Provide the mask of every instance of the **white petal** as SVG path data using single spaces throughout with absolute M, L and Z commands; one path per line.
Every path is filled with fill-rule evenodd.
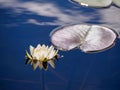
M 81 5 L 89 6 L 94 7 L 108 7 L 110 4 L 111 6 L 112 0 L 71 0 L 71 2 L 77 3 Z
M 33 66 L 34 71 L 39 65 L 39 61 L 38 60 L 35 64 L 34 61 L 32 64 Z
M 49 47 L 47 46 L 46 46 L 46 47 L 47 52 Z
M 53 60 L 51 60 L 47 62 L 52 66 L 50 67 L 55 68 L 55 65 Z
M 46 47 L 43 43 L 42 48 L 46 48 Z
M 59 50 L 56 50 L 54 56 L 57 55 L 58 51 Z
M 52 49 L 54 49 L 53 45 L 52 47 L 51 45 L 48 49 L 48 54 L 50 54 Z
M 46 47 L 42 47 L 40 50 L 40 55 L 44 57 L 45 58 L 46 58 L 48 54 L 48 49 L 47 51 Z
M 39 62 L 39 68 L 42 69 L 43 67 L 42 62 Z
M 51 49 L 55 48 L 51 45 L 48 50 L 49 51 L 51 51 Z
M 40 56 L 41 56 L 40 53 L 41 49 L 40 51 L 41 47 L 41 45 L 39 43 L 36 48 L 34 50 L 33 55 L 32 53 L 33 58 L 39 60 Z
M 34 49 L 34 48 L 31 44 L 30 46 L 30 54 L 33 55 Z
M 54 57 L 55 52 L 54 48 L 51 48 L 51 50 L 49 54 L 48 55 L 49 60 L 50 59 Z
M 36 48 L 36 49 L 40 49 L 41 47 L 41 45 L 39 43 Z

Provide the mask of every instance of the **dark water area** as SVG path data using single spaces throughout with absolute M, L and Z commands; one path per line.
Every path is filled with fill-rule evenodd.
M 44 1 L 38 0 L 33 1 L 29 0 L 0 0 L 0 57 L 0 90 L 57 90 L 120 90 L 120 40 L 117 38 L 115 46 L 103 52 L 91 54 L 84 53 L 77 49 L 69 51 L 59 51 L 59 53 L 65 57 L 60 58 L 58 62 L 55 62 L 55 69 L 49 66 L 49 69 L 46 71 L 42 69 L 41 71 L 38 67 L 35 71 L 33 71 L 31 65 L 25 65 L 25 50 L 29 50 L 29 44 L 35 47 L 39 44 L 51 45 L 49 33 L 54 29 L 62 25 L 66 25 L 75 23 L 86 24 L 94 24 L 106 26 L 111 28 L 115 30 L 119 35 L 120 29 L 120 8 L 115 6 L 111 6 L 108 8 L 104 8 L 100 9 L 76 5 L 66 0 L 59 1 L 49 0 Z

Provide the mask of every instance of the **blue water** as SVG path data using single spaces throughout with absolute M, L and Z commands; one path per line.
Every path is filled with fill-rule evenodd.
M 73 50 L 65 52 L 61 51 L 59 53 L 65 57 L 60 58 L 58 62 L 55 62 L 56 68 L 54 69 L 49 66 L 49 69 L 46 71 L 37 69 L 33 72 L 31 65 L 25 65 L 25 50 L 29 50 L 29 45 L 33 45 L 35 48 L 39 43 L 42 44 L 51 45 L 49 33 L 54 29 L 62 25 L 76 23 L 87 24 L 91 24 L 104 25 L 114 29 L 119 33 L 120 17 L 120 8 L 113 6 L 106 8 L 102 8 L 102 9 L 86 7 L 73 4 L 66 0 L 44 0 L 46 1 L 38 0 L 33 1 L 31 0 L 6 0 L 4 1 L 0 0 L 0 62 L 0 90 L 57 90 L 120 90 L 120 40 L 117 38 L 115 46 L 110 49 L 100 53 L 88 54 L 84 53 L 79 50 Z

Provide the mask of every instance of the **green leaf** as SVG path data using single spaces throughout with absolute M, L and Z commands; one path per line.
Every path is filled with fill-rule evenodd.
M 26 49 L 26 56 L 28 59 L 32 59 L 32 57 L 27 51 Z

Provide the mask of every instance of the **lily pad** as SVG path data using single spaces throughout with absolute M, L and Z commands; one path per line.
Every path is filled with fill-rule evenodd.
M 72 0 L 70 1 L 81 5 L 82 5 L 94 7 L 107 7 L 111 5 L 112 1 L 113 0 Z M 116 1 L 117 1 L 118 0 L 116 0 Z
M 70 0 L 71 2 L 76 3 L 80 5 L 86 6 L 95 7 L 99 8 L 106 7 L 110 6 L 112 3 L 119 7 L 120 7 L 120 0 Z
M 113 2 L 116 6 L 120 7 L 120 0 L 113 0 Z
M 51 41 L 55 47 L 56 46 L 58 49 L 63 50 L 71 50 L 75 48 L 79 48 L 80 49 L 84 52 L 96 52 L 101 51 L 105 49 L 109 48 L 113 45 L 115 40 L 117 36 L 115 32 L 113 30 L 106 27 L 101 26 L 97 25 L 84 25 L 76 24 L 78 25 L 73 25 L 61 27 L 56 29 L 52 31 L 51 36 Z

